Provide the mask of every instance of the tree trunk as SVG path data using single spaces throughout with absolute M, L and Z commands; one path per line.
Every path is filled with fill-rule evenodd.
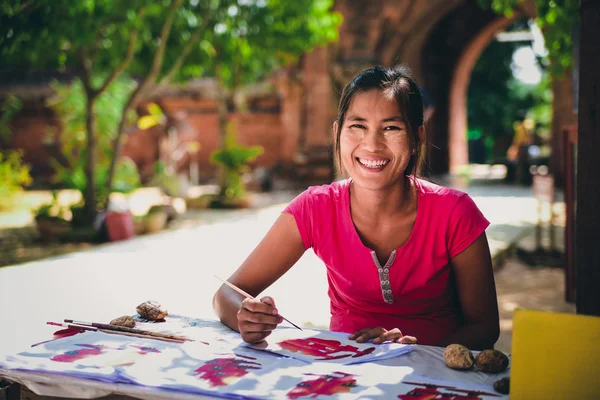
M 228 113 L 227 99 L 224 93 L 221 92 L 218 96 L 218 110 L 219 132 L 219 148 L 223 148 L 225 144 L 225 137 L 227 133 Z
M 96 217 L 96 206 L 97 202 L 96 193 L 95 170 L 96 160 L 96 127 L 94 110 L 95 96 L 88 94 L 87 96 L 86 113 L 87 149 L 87 156 L 85 172 L 86 176 L 87 184 L 85 195 L 85 213 L 87 222 L 93 224 Z
M 166 45 L 170 34 L 175 14 L 179 8 L 183 0 L 174 0 L 171 4 L 163 25 L 161 31 L 157 48 L 155 52 L 150 70 L 148 74 L 130 96 L 129 100 L 123 110 L 123 114 L 120 121 L 117 134 L 113 142 L 113 147 L 114 153 L 110 164 L 107 185 L 109 196 L 106 200 L 105 204 L 105 208 L 109 208 L 109 197 L 112 190 L 115 171 L 120 155 L 124 133 L 126 128 L 127 115 L 130 109 L 134 108 L 147 90 L 149 90 L 158 76 L 162 67 Z M 204 27 L 204 22 L 196 31 L 175 62 L 173 69 L 169 72 L 165 78 L 165 85 L 172 78 L 179 69 L 194 44 L 199 40 L 202 27 Z M 125 68 L 133 57 L 135 45 L 137 38 L 137 30 L 135 30 L 131 39 L 127 56 L 123 64 Z M 145 12 L 142 8 L 139 13 L 143 14 Z
M 221 85 L 217 99 L 218 104 L 217 111 L 218 109 L 219 132 L 219 149 L 224 149 L 225 143 L 225 138 L 227 134 L 228 113 L 227 98 L 223 90 Z M 219 186 L 221 196 L 225 197 L 226 179 L 226 171 L 224 166 L 218 164 L 217 169 L 217 182 Z
M 123 110 L 123 114 L 119 123 L 117 134 L 113 142 L 113 153 L 112 157 L 110 161 L 109 169 L 107 181 L 107 187 L 109 195 L 105 202 L 105 208 L 108 208 L 110 203 L 109 201 L 110 193 L 113 188 L 113 182 L 117 164 L 119 160 L 121 152 L 123 139 L 126 126 L 127 115 L 132 106 L 135 95 L 132 95 L 128 103 Z

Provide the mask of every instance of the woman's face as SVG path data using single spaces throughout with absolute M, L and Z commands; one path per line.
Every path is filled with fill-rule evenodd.
M 397 102 L 381 90 L 375 89 L 355 94 L 347 111 L 340 135 L 340 153 L 343 166 L 356 184 L 369 189 L 379 189 L 388 187 L 396 183 L 403 178 L 404 171 L 409 163 L 412 152 L 410 136 L 407 125 L 400 113 Z

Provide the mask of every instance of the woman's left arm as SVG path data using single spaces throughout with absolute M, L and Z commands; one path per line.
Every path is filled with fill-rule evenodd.
M 463 323 L 461 327 L 443 340 L 437 345 L 444 346 L 454 343 L 461 344 L 473 350 L 492 349 L 500 334 L 498 306 L 491 257 L 485 231 L 468 247 L 452 259 L 451 263 L 459 301 L 462 311 Z

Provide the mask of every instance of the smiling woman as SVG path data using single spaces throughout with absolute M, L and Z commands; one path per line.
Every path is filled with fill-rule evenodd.
M 334 124 L 336 163 L 340 172 L 350 174 L 344 168 L 342 161 L 342 145 L 353 139 L 356 144 L 359 137 L 362 141 L 370 133 L 374 142 L 368 145 L 374 148 L 387 145 L 398 148 L 402 147 L 409 152 L 409 161 L 405 166 L 404 175 L 419 173 L 424 161 L 425 139 L 423 124 L 423 102 L 420 91 L 413 80 L 409 78 L 408 71 L 401 67 L 397 69 L 385 69 L 376 67 L 362 72 L 346 86 L 341 98 L 337 119 Z
M 379 89 L 373 89 L 356 95 L 349 108 L 348 116 L 342 124 L 334 123 L 334 131 L 338 132 L 337 139 L 340 144 L 337 148 L 345 170 L 355 180 L 374 188 L 378 185 L 383 186 L 394 184 L 398 176 L 404 176 L 403 172 L 408 168 L 414 154 L 411 134 L 403 116 L 400 115 L 396 101 L 392 96 Z
M 294 199 L 285 209 L 266 236 L 228 281 L 256 297 L 291 268 L 310 247 L 327 267 L 331 315 L 330 330 L 348 333 L 358 342 L 372 341 L 376 343 L 391 341 L 432 345 L 462 344 L 472 349 L 491 348 L 499 335 L 498 309 L 490 255 L 485 230 L 489 224 L 468 195 L 459 191 L 439 186 L 418 177 L 425 150 L 425 130 L 423 126 L 423 105 L 420 91 L 405 69 L 374 67 L 358 74 L 343 91 L 336 121 L 333 125 L 336 161 L 341 172 L 349 175 L 348 179 L 317 187 L 311 187 Z M 244 340 L 253 343 L 263 341 L 282 320 L 272 298 L 246 299 L 223 285 L 214 296 L 214 307 L 222 322 L 241 333 Z

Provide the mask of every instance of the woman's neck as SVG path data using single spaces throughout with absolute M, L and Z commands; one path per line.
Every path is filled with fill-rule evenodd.
M 406 214 L 414 211 L 416 200 L 414 193 L 412 179 L 405 177 L 396 184 L 384 189 L 371 190 L 358 186 L 351 180 L 350 194 L 352 214 L 360 216 L 374 222 L 387 219 L 391 216 Z

